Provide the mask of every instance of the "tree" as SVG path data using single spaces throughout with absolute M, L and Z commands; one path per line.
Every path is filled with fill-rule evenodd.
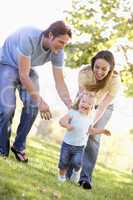
M 132 40 L 133 30 L 133 24 L 132 7 L 131 0 L 87 0 L 79 1 L 81 0 L 72 0 L 72 11 L 66 11 L 66 21 L 72 26 L 74 38 L 73 36 L 73 43 L 72 43 L 66 47 L 67 56 L 66 61 L 66 65 L 73 68 L 78 67 L 83 64 L 89 63 L 92 56 L 98 51 L 102 49 L 107 49 L 113 46 L 120 37 L 126 37 Z
M 126 95 L 126 96 L 133 97 L 133 64 L 128 58 L 128 52 L 131 51 L 133 52 L 133 43 L 132 43 L 129 45 L 122 46 L 121 44 L 121 48 L 123 51 L 124 56 L 126 61 L 126 64 L 124 68 L 121 72 L 121 78 L 123 82 L 126 86 L 125 91 L 124 91 Z

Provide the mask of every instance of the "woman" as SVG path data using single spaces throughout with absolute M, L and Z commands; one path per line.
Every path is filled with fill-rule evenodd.
M 96 96 L 97 100 L 96 107 L 96 115 L 93 123 L 93 127 L 98 128 L 105 128 L 106 125 L 110 118 L 112 114 L 113 108 L 113 100 L 117 93 L 119 89 L 120 83 L 120 78 L 118 74 L 114 69 L 115 65 L 114 57 L 112 53 L 108 50 L 104 50 L 97 53 L 91 60 L 91 65 L 89 65 L 80 70 L 78 82 L 79 80 L 79 93 L 85 90 L 89 90 L 96 91 Z M 80 176 L 79 184 L 85 189 L 91 189 L 92 187 L 92 173 L 94 169 L 98 154 L 98 152 L 100 144 L 100 135 L 96 135 L 98 136 L 90 136 L 88 140 L 83 159 L 83 164 Z

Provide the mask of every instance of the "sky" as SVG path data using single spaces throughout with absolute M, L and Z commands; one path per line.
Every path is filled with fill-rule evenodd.
M 2 44 L 5 39 L 10 33 L 23 26 L 33 25 L 33 26 L 44 29 L 48 26 L 54 21 L 64 19 L 64 16 L 63 11 L 65 10 L 69 10 L 71 7 L 71 0 L 55 0 L 57 1 L 51 0 L 46 1 L 44 0 L 25 0 L 21 1 L 17 0 L 13 0 L 9 1 L 10 0 L 3 0 L 5 1 L 1 1 L 0 22 L 0 45 Z

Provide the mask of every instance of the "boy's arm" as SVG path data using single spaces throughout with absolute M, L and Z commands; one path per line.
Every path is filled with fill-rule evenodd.
M 66 128 L 70 131 L 74 128 L 70 123 L 72 119 L 67 113 L 66 115 L 62 117 L 59 121 L 59 123 L 62 127 Z
M 108 136 L 112 135 L 111 134 L 111 132 L 106 129 L 94 128 L 89 128 L 88 131 L 90 135 L 103 134 L 104 134 Z

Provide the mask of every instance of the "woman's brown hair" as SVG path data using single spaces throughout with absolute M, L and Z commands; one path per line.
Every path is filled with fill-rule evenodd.
M 104 79 L 100 80 L 97 81 L 96 84 L 89 85 L 85 85 L 85 88 L 88 90 L 94 91 L 98 92 L 99 90 L 104 88 L 107 84 L 109 80 L 115 72 L 114 71 L 115 62 L 113 54 L 110 51 L 106 50 L 101 50 L 103 51 L 99 51 L 91 60 L 91 68 L 93 72 L 94 68 L 94 65 L 96 60 L 99 59 L 103 59 L 107 61 L 110 65 L 110 70 L 107 75 Z M 84 68 L 83 70 L 85 70 Z M 87 67 L 86 68 L 87 70 Z

